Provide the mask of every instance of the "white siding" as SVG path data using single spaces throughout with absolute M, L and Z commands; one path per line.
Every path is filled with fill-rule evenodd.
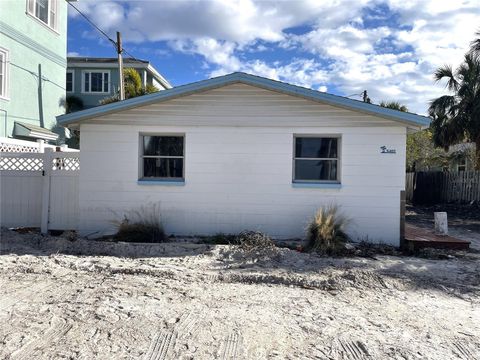
M 232 85 L 227 87 L 98 118 L 81 126 L 80 217 L 79 230 L 84 233 L 101 235 L 113 231 L 111 221 L 120 217 L 124 212 L 149 203 L 159 203 L 167 232 L 182 235 L 233 233 L 246 229 L 256 229 L 264 231 L 275 237 L 302 237 L 308 220 L 320 206 L 336 202 L 352 220 L 349 231 L 356 238 L 398 244 L 400 223 L 400 191 L 404 189 L 405 149 L 406 128 L 390 121 L 244 85 Z M 341 189 L 292 188 L 293 134 L 337 134 L 341 135 Z M 160 133 L 182 133 L 186 134 L 185 163 L 185 186 L 138 185 L 138 163 L 139 133 L 145 132 Z M 384 145 L 397 150 L 397 154 L 381 154 L 379 148 Z

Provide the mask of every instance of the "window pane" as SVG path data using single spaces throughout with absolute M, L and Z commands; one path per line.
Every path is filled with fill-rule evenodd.
M 33 15 L 34 15 L 34 12 L 35 0 L 28 0 L 28 12 Z
M 66 91 L 70 92 L 73 91 L 73 73 L 68 73 L 67 71 L 66 78 Z
M 337 160 L 295 160 L 295 180 L 312 180 L 333 181 L 337 181 Z
M 103 91 L 105 92 L 109 92 L 109 88 L 108 84 L 109 80 L 109 75 L 108 73 L 104 73 L 103 76 Z
M 56 28 L 56 1 L 58 0 L 51 0 L 50 3 L 50 27 L 54 29 Z
M 89 75 L 90 75 L 89 73 L 85 73 L 84 76 L 84 88 L 86 92 L 90 92 L 90 85 L 89 87 L 90 82 L 89 79 L 90 79 Z
M 91 91 L 94 92 L 102 92 L 102 73 L 98 73 L 92 72 L 91 75 Z
M 49 12 L 48 7 L 49 0 L 36 0 L 35 16 L 39 19 L 46 24 L 48 24 L 48 16 Z
M 163 178 L 183 178 L 183 159 L 173 158 L 144 158 L 143 161 L 144 168 L 144 172 L 143 176 L 146 178 L 150 177 Z
M 143 136 L 144 144 L 144 155 L 151 155 L 174 156 L 183 156 L 183 136 Z
M 297 137 L 295 145 L 295 157 L 300 158 L 337 158 L 337 138 L 325 138 L 303 137 Z

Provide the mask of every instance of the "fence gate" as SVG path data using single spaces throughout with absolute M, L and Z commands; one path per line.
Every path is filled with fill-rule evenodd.
M 50 230 L 73 230 L 77 228 L 78 208 L 79 152 L 54 152 L 50 149 L 45 149 L 45 153 L 0 153 L 0 225 L 4 227 L 40 227 L 43 234 Z

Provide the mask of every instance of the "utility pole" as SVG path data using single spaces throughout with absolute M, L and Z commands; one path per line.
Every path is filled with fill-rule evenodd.
M 364 90 L 363 93 L 363 102 L 370 103 L 371 103 L 371 101 L 369 97 L 368 98 L 367 90 Z
M 123 48 L 122 50 L 121 36 L 120 32 L 117 31 L 117 40 L 116 44 L 118 57 L 119 77 L 119 92 L 120 100 L 124 100 L 125 99 L 125 95 L 123 69 L 123 63 L 122 54 Z

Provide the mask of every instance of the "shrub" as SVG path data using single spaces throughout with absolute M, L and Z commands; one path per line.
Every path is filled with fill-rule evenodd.
M 156 205 L 155 205 L 145 207 L 144 205 L 137 210 L 133 210 L 124 216 L 123 220 L 115 223 L 117 227 L 117 232 L 114 236 L 114 240 L 128 242 L 144 242 L 148 243 L 159 242 L 164 242 L 168 239 L 165 234 L 161 220 L 159 209 Z
M 247 252 L 259 252 L 274 250 L 276 249 L 275 245 L 271 238 L 267 235 L 261 232 L 257 231 L 243 231 L 236 236 L 235 240 L 235 244 L 239 245 L 240 249 Z
M 348 239 L 348 235 L 344 231 L 349 220 L 339 213 L 338 207 L 334 205 L 330 205 L 319 209 L 307 227 L 307 249 L 318 253 L 330 255 L 338 254 L 345 249 L 345 244 Z

